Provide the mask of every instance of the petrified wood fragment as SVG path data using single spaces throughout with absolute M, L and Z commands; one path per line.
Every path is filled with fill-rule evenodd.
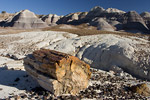
M 33 54 L 28 55 L 24 60 L 24 62 L 25 68 L 28 73 L 29 74 L 36 79 L 41 86 L 46 89 L 52 92 L 56 95 L 65 94 L 71 94 L 75 95 L 76 94 L 80 91 L 86 88 L 87 88 L 89 79 L 90 79 L 91 74 L 89 65 L 80 60 L 76 57 L 63 53 L 52 50 L 42 49 L 40 50 L 34 51 Z

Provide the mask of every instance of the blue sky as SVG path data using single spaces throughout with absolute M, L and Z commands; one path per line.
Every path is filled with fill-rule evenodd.
M 126 11 L 134 10 L 140 13 L 144 11 L 146 11 L 150 12 L 150 0 L 0 0 L 0 11 L 5 11 L 9 13 L 14 13 L 24 9 L 28 9 L 36 13 L 37 14 L 51 14 L 49 13 L 60 15 L 65 15 L 69 13 L 75 12 L 79 12 L 88 11 L 95 6 L 100 6 L 106 9 L 107 8 L 115 8 Z

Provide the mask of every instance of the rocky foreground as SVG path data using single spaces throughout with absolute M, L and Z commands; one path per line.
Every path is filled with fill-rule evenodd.
M 91 69 L 92 73 L 92 76 L 90 80 L 90 84 L 89 84 L 88 88 L 83 91 L 82 91 L 77 95 L 66 95 L 56 96 L 50 92 L 38 86 L 29 90 L 24 89 L 24 92 L 15 95 L 14 93 L 9 94 L 9 96 L 3 99 L 9 100 L 10 99 L 12 100 L 13 98 L 16 99 L 22 99 L 31 100 L 35 99 L 42 100 L 40 99 L 47 100 L 47 99 L 54 100 L 69 100 L 67 99 L 74 100 L 85 100 L 89 99 L 98 100 L 125 100 L 130 99 L 143 100 L 150 99 L 150 97 L 143 96 L 137 93 L 134 93 L 131 87 L 136 84 L 143 83 L 143 82 L 147 84 L 148 87 L 150 84 L 150 82 L 139 80 L 124 72 L 121 73 L 123 74 L 117 75 L 110 71 L 110 72 L 103 71 L 101 70 Z M 21 84 L 19 83 L 25 79 L 26 80 L 25 84 L 30 84 L 31 82 L 30 76 L 26 75 L 24 75 L 24 76 L 16 78 L 12 84 L 12 86 L 17 86 Z M 3 91 L 2 88 L 1 91 Z
M 74 34 L 63 32 L 58 32 L 48 31 L 42 32 L 27 32 L 16 34 L 4 35 L 0 35 L 0 99 L 14 98 L 29 99 L 70 99 L 68 98 L 75 99 L 99 99 L 121 99 L 119 100 L 128 99 L 149 99 L 149 93 L 148 88 L 150 83 L 142 80 L 150 80 L 150 74 L 149 70 L 150 62 L 150 48 L 149 41 L 147 36 L 139 37 L 124 35 L 104 34 L 88 36 L 79 36 Z M 27 55 L 32 53 L 34 51 L 42 48 L 51 49 L 73 55 L 84 61 L 89 64 L 95 69 L 91 69 L 92 75 L 89 86 L 86 90 L 82 91 L 76 96 L 63 95 L 58 97 L 47 91 L 39 87 L 39 85 L 29 76 L 27 74 L 24 70 L 23 61 L 22 59 Z M 131 87 L 140 83 L 147 83 L 136 88 Z M 141 92 L 141 90 L 146 90 L 146 93 Z M 96 69 L 102 69 L 107 71 L 97 70 Z
M 23 59 L 26 55 L 31 53 L 36 50 L 38 50 L 41 48 L 49 49 L 58 51 L 73 55 L 84 61 L 94 68 L 99 69 L 107 70 L 111 69 L 115 66 L 121 68 L 132 75 L 133 75 L 140 78 L 150 80 L 150 72 L 149 68 L 150 64 L 150 43 L 148 39 L 150 37 L 146 36 L 140 37 L 124 35 L 105 34 L 86 36 L 80 36 L 73 34 L 72 34 L 65 32 L 60 32 L 47 31 L 43 32 L 26 32 L 18 34 L 6 35 L 1 35 L 0 38 L 0 55 L 4 57 L 9 57 L 16 60 Z

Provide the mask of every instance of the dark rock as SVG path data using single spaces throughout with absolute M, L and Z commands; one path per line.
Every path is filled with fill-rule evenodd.
M 4 89 L 0 88 L 0 92 L 1 91 Z
M 13 81 L 17 82 L 21 79 L 19 78 L 17 78 Z
M 28 77 L 30 75 L 25 75 L 22 77 Z

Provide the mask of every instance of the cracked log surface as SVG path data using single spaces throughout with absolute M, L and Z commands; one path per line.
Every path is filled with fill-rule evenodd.
M 78 92 L 87 88 L 90 77 L 91 77 L 90 66 L 76 57 L 63 53 L 52 50 L 45 49 L 41 49 L 41 50 L 34 51 L 33 54 L 28 55 L 24 60 L 24 64 L 25 68 L 29 75 L 30 75 L 37 80 L 40 85 L 47 90 L 48 90 L 55 94 L 56 95 L 67 94 L 71 94 L 76 95 L 74 94 L 80 93 Z

